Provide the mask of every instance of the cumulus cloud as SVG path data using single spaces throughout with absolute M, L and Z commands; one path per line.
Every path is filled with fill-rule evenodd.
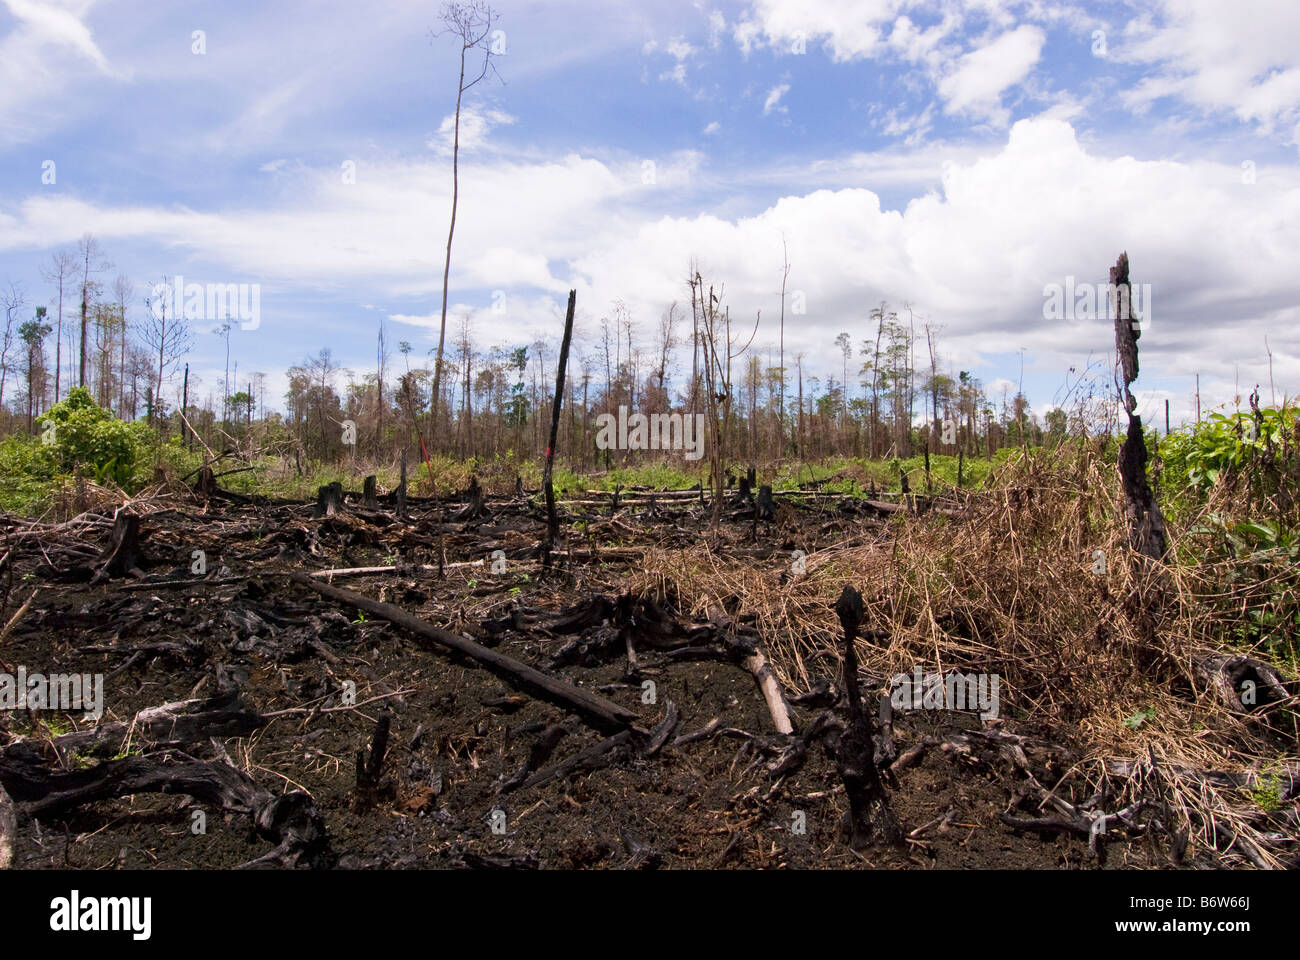
M 972 112 L 1006 123 L 1006 111 L 1000 108 L 1001 95 L 1009 88 L 1022 82 L 1039 60 L 1047 35 L 1037 26 L 1023 25 L 1014 30 L 1004 33 L 986 45 L 962 56 L 957 62 L 954 70 L 940 81 L 938 90 L 945 103 L 946 112 Z
M 1045 287 L 1054 283 L 1102 283 L 1120 250 L 1129 252 L 1136 282 L 1152 284 L 1152 312 L 1143 340 L 1143 391 L 1174 390 L 1159 378 L 1201 373 L 1204 396 L 1239 377 L 1244 385 L 1267 377 L 1263 338 L 1268 333 L 1278 383 L 1300 378 L 1300 284 L 1291 253 L 1300 246 L 1300 175 L 1291 167 L 1261 167 L 1256 183 L 1246 185 L 1236 165 L 1110 156 L 1084 148 L 1068 120 L 1045 116 L 1016 123 L 998 148 L 949 158 L 932 189 L 900 210 L 883 207 L 878 194 L 862 184 L 785 196 L 750 216 L 728 217 L 706 211 L 709 174 L 698 154 L 666 158 L 648 185 L 639 163 L 572 155 L 549 161 L 518 162 L 487 154 L 465 172 L 451 283 L 457 300 L 473 309 L 483 338 L 522 335 L 525 324 L 553 330 L 547 310 L 575 286 L 582 309 L 596 316 L 618 298 L 645 324 L 686 293 L 684 281 L 691 262 L 721 285 L 736 317 L 764 316 L 757 346 L 772 340 L 784 236 L 791 264 L 790 290 L 802 292 L 808 311 L 786 327 L 786 351 L 805 351 L 810 370 L 838 365 L 833 338 L 846 329 L 856 342 L 866 335 L 868 310 L 881 300 L 943 325 L 947 359 L 977 373 L 984 358 L 1027 350 L 1041 368 L 1063 370 L 1109 356 L 1114 338 L 1105 320 L 1045 320 Z M 335 168 L 304 171 L 298 192 L 273 209 L 255 207 L 204 212 L 171 207 L 125 206 L 39 193 L 0 210 L 0 250 L 41 249 L 74 242 L 87 229 L 107 243 L 133 237 L 172 252 L 174 274 L 196 260 L 217 265 L 223 281 L 263 280 L 323 291 L 358 290 L 366 299 L 423 297 L 427 306 L 440 292 L 442 249 L 429 224 L 445 223 L 449 188 L 442 163 L 372 163 L 355 185 L 341 185 Z M 490 310 L 497 289 L 519 307 L 504 319 Z M 420 326 L 420 311 L 390 309 L 395 322 Z M 872 170 L 861 158 L 840 164 L 843 174 Z
M 1280 129 L 1294 138 L 1293 128 L 1300 119 L 1300 25 L 1300 5 L 1259 0 L 1242 0 L 1229 4 L 1200 0 L 1185 2 L 1161 1 L 1159 17 L 1145 16 L 1130 22 L 1114 55 L 1123 61 L 1153 65 L 1158 69 L 1126 94 L 1129 104 L 1139 109 L 1162 97 L 1176 96 L 1209 111 L 1229 111 L 1244 121 L 1256 123 L 1267 133 Z

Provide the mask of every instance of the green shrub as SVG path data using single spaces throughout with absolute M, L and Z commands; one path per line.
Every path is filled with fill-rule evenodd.
M 1293 434 L 1297 417 L 1296 409 L 1284 404 L 1280 407 L 1261 407 L 1258 426 L 1252 414 L 1241 412 L 1230 414 L 1210 413 L 1202 423 L 1188 425 L 1172 432 L 1158 442 L 1164 482 L 1175 490 L 1186 488 L 1199 492 L 1207 491 L 1228 471 L 1240 469 L 1271 448 L 1278 448 Z
M 53 462 L 48 451 L 38 438 L 21 435 L 15 435 L 0 441 L 0 509 L 27 514 L 37 508 L 45 499 L 54 473 Z
M 85 388 L 73 388 L 66 398 L 53 406 L 36 420 L 42 429 L 41 444 L 45 449 L 42 454 L 52 463 L 54 473 L 71 474 L 79 470 L 86 477 L 100 483 L 109 481 L 123 488 L 134 486 L 137 464 L 144 459 L 154 434 L 143 423 L 128 424 L 114 418 L 110 412 L 99 407 Z

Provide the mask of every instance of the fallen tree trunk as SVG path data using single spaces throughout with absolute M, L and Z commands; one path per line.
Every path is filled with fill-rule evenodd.
M 22 739 L 6 745 L 0 755 L 8 759 L 32 762 L 38 759 L 48 743 L 61 759 L 76 755 L 118 755 L 134 744 L 151 748 L 184 746 L 204 742 L 212 737 L 224 738 L 245 736 L 269 723 L 269 718 L 240 707 L 234 697 L 220 696 L 215 698 L 172 702 L 141 710 L 128 722 L 110 722 L 56 737 L 49 741 Z
M 777 733 L 782 734 L 792 734 L 794 730 L 787 705 L 780 689 L 779 683 L 764 653 L 756 650 L 753 654 L 745 658 L 743 662 L 745 667 L 753 676 L 764 698 Z
M 155 758 L 135 757 L 106 761 L 88 769 L 54 773 L 39 766 L 7 760 L 0 762 L 0 785 L 22 804 L 23 813 L 39 818 L 53 817 L 90 802 L 143 793 L 182 793 L 229 811 L 250 815 L 256 833 L 277 845 L 275 850 L 242 866 L 291 866 L 330 867 L 335 861 L 323 820 L 311 796 L 299 790 L 275 796 L 229 763 L 196 761 L 182 754 L 167 753 Z
M 614 703 L 461 636 L 428 623 L 391 604 L 376 601 L 357 593 L 320 583 L 303 574 L 294 572 L 290 579 L 333 600 L 356 608 L 386 620 L 435 645 L 457 651 L 482 664 L 507 681 L 548 701 L 574 711 L 599 729 L 620 731 L 630 726 L 638 717 L 635 713 Z

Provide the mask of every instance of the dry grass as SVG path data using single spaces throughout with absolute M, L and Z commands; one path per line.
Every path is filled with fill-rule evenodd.
M 1227 650 L 1232 637 L 1225 613 L 1267 587 L 1253 581 L 1232 582 L 1223 564 L 1187 562 L 1182 531 L 1172 530 L 1174 549 L 1166 566 L 1147 567 L 1129 551 L 1116 475 L 1090 452 L 1075 449 L 1012 460 L 997 477 L 994 490 L 971 498 L 966 519 L 931 515 L 888 523 L 873 541 L 858 539 L 809 553 L 804 576 L 788 577 L 789 560 L 767 569 L 700 550 L 647 552 L 641 588 L 675 593 L 683 608 L 698 613 L 717 603 L 734 615 L 754 617 L 774 667 L 788 688 L 799 691 L 838 669 L 835 601 L 846 584 L 860 589 L 868 610 L 864 626 L 889 632 L 887 646 L 860 642 L 858 654 L 864 671 L 880 682 L 918 666 L 924 671 L 998 674 L 1002 717 L 1070 740 L 1085 758 L 1079 770 L 1092 783 L 1100 782 L 1108 760 L 1156 762 L 1175 821 L 1208 846 L 1234 846 L 1260 867 L 1279 864 L 1266 835 L 1275 830 L 1250 792 L 1210 783 L 1192 771 L 1243 772 L 1297 767 L 1297 757 L 1282 755 L 1257 721 L 1232 712 L 1197 678 L 1192 663 L 1206 651 Z M 1269 715 L 1273 733 L 1296 743 L 1295 698 Z M 1296 787 L 1287 779 L 1282 806 L 1294 805 Z M 1141 792 L 1143 777 L 1135 775 L 1124 789 Z M 1295 679 L 1292 665 L 1277 663 L 1286 679 Z M 1105 573 L 1093 570 L 1104 555 Z

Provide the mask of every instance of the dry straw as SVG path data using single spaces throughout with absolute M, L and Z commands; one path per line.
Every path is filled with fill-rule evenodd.
M 1286 835 L 1259 804 L 1258 792 L 1197 774 L 1209 770 L 1249 776 L 1267 768 L 1295 772 L 1297 760 L 1269 748 L 1258 724 L 1227 708 L 1193 668 L 1207 652 L 1230 651 L 1229 609 L 1249 602 L 1259 583 L 1232 583 L 1222 565 L 1174 560 L 1198 548 L 1175 525 L 1173 556 L 1165 565 L 1149 566 L 1129 550 L 1117 475 L 1093 451 L 1073 446 L 1013 459 L 992 478 L 987 491 L 966 496 L 967 517 L 896 517 L 865 543 L 861 536 L 811 552 L 804 558 L 805 574 L 793 575 L 788 558 L 767 570 L 708 550 L 647 550 L 640 589 L 675 594 L 684 612 L 701 613 L 713 605 L 754 620 L 773 665 L 786 688 L 801 692 L 838 667 L 834 602 L 848 583 L 860 590 L 868 609 L 863 628 L 888 632 L 884 645 L 858 641 L 862 670 L 885 687 L 886 678 L 914 669 L 999 674 L 1002 717 L 1070 740 L 1084 758 L 1078 771 L 1096 787 L 1111 760 L 1138 763 L 1123 789 L 1137 797 L 1154 761 L 1174 823 L 1207 844 L 1239 851 L 1258 866 L 1276 866 Z M 1269 722 L 1286 725 L 1291 744 L 1296 735 L 1292 701 L 1270 712 Z M 1284 775 L 1280 794 L 1294 806 L 1295 779 Z M 1286 664 L 1275 664 L 1290 679 L 1295 674 Z

